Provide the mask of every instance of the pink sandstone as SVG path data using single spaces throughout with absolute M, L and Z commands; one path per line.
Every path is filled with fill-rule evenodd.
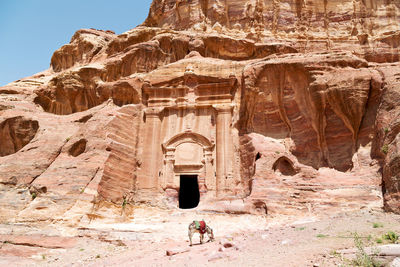
M 69 43 L 53 53 L 50 69 L 0 88 L 0 222 L 67 222 L 73 225 L 99 217 L 96 211 L 105 205 L 147 204 L 171 209 L 178 207 L 183 199 L 183 184 L 195 178 L 194 189 L 199 196 L 198 209 L 237 213 L 289 214 L 322 213 L 384 206 L 387 211 L 400 212 L 400 63 L 399 3 L 395 1 L 328 1 L 276 0 L 267 2 L 258 0 L 197 0 L 191 1 L 153 0 L 147 20 L 141 25 L 120 35 L 107 31 L 83 29 L 76 32 Z

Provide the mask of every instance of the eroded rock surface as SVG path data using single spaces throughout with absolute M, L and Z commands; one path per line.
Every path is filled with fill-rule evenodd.
M 14 118 L 9 118 L 0 123 L 1 141 L 0 146 L 0 156 L 6 156 L 17 152 L 31 141 L 35 137 L 37 130 L 38 132 L 39 125 L 37 121 L 28 120 L 21 117 L 12 117 Z
M 323 213 L 384 206 L 386 210 L 400 212 L 400 119 L 400 95 L 399 30 L 400 4 L 395 1 L 321 1 L 197 0 L 192 1 L 154 0 L 147 19 L 142 25 L 119 35 L 109 31 L 86 29 L 77 31 L 68 44 L 54 52 L 50 69 L 0 88 L 0 220 L 6 222 L 65 222 L 85 225 L 96 219 L 106 219 L 102 214 L 105 208 L 115 209 L 114 217 L 129 212 L 128 203 L 143 203 L 175 209 L 180 202 L 181 179 L 196 176 L 200 198 L 198 209 L 232 213 L 285 214 Z

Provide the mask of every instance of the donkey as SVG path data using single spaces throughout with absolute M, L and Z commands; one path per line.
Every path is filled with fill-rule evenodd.
M 209 241 L 214 241 L 214 236 L 213 231 L 209 226 L 205 224 L 204 220 L 202 221 L 194 221 L 189 225 L 188 230 L 188 234 L 190 242 L 190 246 L 192 246 L 192 238 L 194 234 L 194 233 L 198 232 L 200 235 L 200 244 L 203 244 L 204 239 L 204 235 L 206 232 L 209 238 Z

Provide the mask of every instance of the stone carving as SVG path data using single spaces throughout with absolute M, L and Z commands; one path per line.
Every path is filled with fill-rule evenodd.
M 233 194 L 230 186 L 240 180 L 238 174 L 234 175 L 232 163 L 234 158 L 233 143 L 233 138 L 231 130 L 232 102 L 237 82 L 235 77 L 220 78 L 195 75 L 193 66 L 188 65 L 182 76 L 162 84 L 143 84 L 143 94 L 147 99 L 146 120 L 144 124 L 146 134 L 143 155 L 151 155 L 147 158 L 144 158 L 145 162 L 138 177 L 138 190 L 146 189 L 169 188 L 179 189 L 179 183 L 180 175 L 195 174 L 199 176 L 199 186 L 207 190 L 203 193 L 212 196 L 224 196 Z
M 153 0 L 147 20 L 140 26 L 118 36 L 112 32 L 91 29 L 77 31 L 69 43 L 53 53 L 50 69 L 0 88 L 1 142 L 0 151 L 0 193 L 5 192 L 7 197 L 0 199 L 0 219 L 8 221 L 52 220 L 56 217 L 73 221 L 85 220 L 86 215 L 110 201 L 120 208 L 126 202 L 147 203 L 158 206 L 179 207 L 181 185 L 191 180 L 200 198 L 198 209 L 237 213 L 289 214 L 322 213 L 383 206 L 386 210 L 400 212 L 399 171 L 400 34 L 399 29 L 400 5 L 395 1 L 322 1 L 202 0 L 182 1 Z M 33 202 L 18 198 L 18 189 L 25 188 L 48 188 Z M 48 203 L 46 212 L 35 209 L 35 202 Z

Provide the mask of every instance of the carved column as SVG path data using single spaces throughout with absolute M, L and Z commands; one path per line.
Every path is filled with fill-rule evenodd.
M 232 117 L 232 107 L 229 105 L 219 105 L 214 107 L 217 112 L 216 125 L 216 182 L 217 196 L 221 196 L 223 192 L 227 191 L 228 184 L 232 178 L 232 166 L 233 156 L 232 149 L 233 143 L 230 130 L 230 126 Z
M 177 186 L 175 185 L 174 184 L 174 167 L 175 159 L 174 155 L 175 149 L 167 148 L 166 147 L 164 163 L 165 167 L 163 175 L 163 180 L 162 185 L 164 189 L 168 187 L 170 188 L 174 188 Z
M 138 180 L 138 187 L 141 189 L 152 189 L 157 190 L 158 185 L 159 171 L 160 173 L 159 165 L 161 150 L 160 134 L 161 130 L 161 122 L 159 114 L 163 110 L 160 108 L 148 108 L 145 110 L 146 118 L 146 127 L 143 147 L 142 164 L 142 174 Z
M 206 179 L 206 170 L 204 158 L 201 162 L 203 163 L 203 167 L 202 167 L 200 172 L 198 176 L 198 182 L 200 194 L 202 196 L 207 192 L 207 188 L 205 183 Z
M 212 153 L 212 148 L 208 149 L 205 149 L 204 153 L 205 165 L 205 184 L 206 186 L 208 191 L 211 191 L 215 193 L 216 189 L 216 180 L 214 174 L 213 162 Z

